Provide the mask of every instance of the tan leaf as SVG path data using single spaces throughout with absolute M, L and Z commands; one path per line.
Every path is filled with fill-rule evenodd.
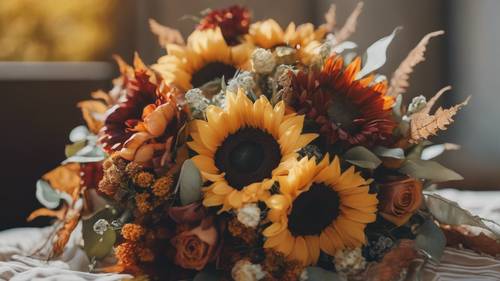
M 160 24 L 156 21 L 153 19 L 149 19 L 149 23 L 151 32 L 157 36 L 160 46 L 164 47 L 168 44 L 172 44 L 183 45 L 185 44 L 184 39 L 180 32 L 177 30 Z
M 121 56 L 117 55 L 113 55 L 113 59 L 115 60 L 118 65 L 120 73 L 124 76 L 130 77 L 131 76 L 134 74 L 134 70 L 132 66 L 125 62 Z
M 363 2 L 359 2 L 355 8 L 346 21 L 346 22 L 342 28 L 335 34 L 336 41 L 337 44 L 342 42 L 346 40 L 355 32 L 357 24 L 357 20 L 362 11 L 364 3 Z
M 58 219 L 59 220 L 63 220 L 66 212 L 67 211 L 67 207 L 65 204 L 65 207 L 63 207 L 57 210 L 53 210 L 45 208 L 40 208 L 34 211 L 28 216 L 27 221 L 30 222 L 39 217 L 54 217 Z
M 96 100 L 88 100 L 82 101 L 76 105 L 81 109 L 83 117 L 89 129 L 92 133 L 97 134 L 103 125 L 103 121 L 98 119 L 97 115 L 105 113 L 108 108 L 103 102 Z
M 468 103 L 470 96 L 463 102 L 452 107 L 445 109 L 439 107 L 434 114 L 429 114 L 433 106 L 442 94 L 451 89 L 451 85 L 442 89 L 433 97 L 428 101 L 424 108 L 410 116 L 410 143 L 417 143 L 423 140 L 427 139 L 431 136 L 436 135 L 439 130 L 446 130 L 448 125 L 454 121 L 452 116 L 456 115 L 459 110 Z
M 325 14 L 324 16 L 325 22 L 322 26 L 328 31 L 326 32 L 333 32 L 336 25 L 336 8 L 335 4 L 331 4 L 328 10 Z
M 417 45 L 408 55 L 401 63 L 391 77 L 390 86 L 388 90 L 387 95 L 392 96 L 396 96 L 400 94 L 404 93 L 409 85 L 409 75 L 413 72 L 413 68 L 419 63 L 425 60 L 424 54 L 426 50 L 426 47 L 429 42 L 431 38 L 444 34 L 444 31 L 440 30 L 425 35 Z
M 80 175 L 79 177 L 80 169 L 80 165 L 77 163 L 71 163 L 69 164 L 62 165 L 56 168 L 42 176 L 42 179 L 48 181 L 53 188 L 71 195 L 76 191 L 80 191 Z

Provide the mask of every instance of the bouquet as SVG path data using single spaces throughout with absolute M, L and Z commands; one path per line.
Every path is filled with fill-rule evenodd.
M 430 191 L 436 182 L 461 179 L 460 175 L 432 160 L 444 151 L 458 149 L 456 144 L 434 144 L 429 139 L 446 128 L 468 100 L 448 108 L 432 109 L 438 100 L 451 87 L 445 87 L 429 100 L 422 96 L 415 97 L 409 105 L 402 104 L 402 96 L 407 90 L 409 77 L 415 65 L 423 61 L 425 49 L 431 38 L 444 34 L 440 31 L 427 34 L 401 63 L 389 79 L 376 71 L 385 63 L 387 48 L 400 28 L 373 43 L 362 56 L 358 55 L 355 42 L 347 41 L 356 28 L 356 20 L 363 8 L 360 2 L 342 27 L 337 29 L 333 4 L 325 15 L 325 23 L 317 27 L 309 24 L 281 26 L 272 19 L 252 23 L 248 9 L 238 6 L 203 12 L 194 32 L 186 39 L 176 30 L 151 20 L 149 25 L 167 51 L 154 65 L 145 65 L 137 54 L 131 66 L 116 56 L 121 76 L 113 81 L 114 86 L 110 92 L 97 91 L 79 105 L 87 125 L 73 129 L 66 151 L 68 157 L 61 166 L 43 176 L 37 185 L 37 197 L 47 207 L 34 212 L 30 219 L 44 214 L 59 219 L 51 244 L 51 258 L 61 254 L 71 234 L 80 222 L 84 247 L 95 271 L 122 272 L 157 280 L 398 280 L 410 271 L 416 279 L 421 266 L 428 260 L 438 261 L 446 245 L 461 244 L 478 251 L 494 255 L 500 253 L 497 242 L 500 234 L 489 221 L 475 216 Z M 103 264 L 103 259 L 110 256 L 117 258 L 113 264 Z M 482 230 L 472 235 L 470 227 Z

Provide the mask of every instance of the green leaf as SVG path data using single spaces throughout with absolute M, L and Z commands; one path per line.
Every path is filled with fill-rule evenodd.
M 399 159 L 404 159 L 405 157 L 405 155 L 403 149 L 399 148 L 388 148 L 380 146 L 378 146 L 373 149 L 373 152 L 377 155 L 381 157 L 385 157 Z
M 110 222 L 114 220 L 118 215 L 116 210 L 112 208 L 106 208 L 88 219 L 82 219 L 82 237 L 84 241 L 84 250 L 89 258 L 95 257 L 97 259 L 101 259 L 107 256 L 111 251 L 116 241 L 116 234 L 115 230 L 109 229 L 105 231 L 102 235 L 97 234 L 94 230 L 94 224 L 100 219 L 104 219 Z
M 467 225 L 474 226 L 489 230 L 491 232 L 496 235 L 497 239 L 500 239 L 500 225 L 480 217 L 472 214 L 468 211 L 462 208 L 455 202 L 449 200 L 437 194 L 428 192 L 424 192 L 425 204 L 430 213 L 434 216 L 435 219 L 441 223 L 451 225 Z M 486 223 L 493 223 L 497 227 L 491 227 Z
M 425 253 L 428 257 L 437 262 L 439 262 L 446 246 L 446 239 L 441 229 L 430 219 L 428 219 L 416 230 L 417 234 L 415 242 L 418 249 Z
M 74 155 L 79 151 L 86 146 L 86 140 L 83 140 L 67 145 L 65 147 L 65 154 L 67 158 L 68 158 Z
M 211 270 L 205 270 L 200 272 L 194 277 L 193 281 L 217 281 L 221 280 L 222 276 L 223 275 L 219 272 Z
M 191 159 L 188 159 L 183 163 L 179 177 L 178 184 L 175 191 L 180 190 L 180 199 L 182 205 L 186 205 L 197 201 L 201 199 L 202 195 L 201 189 L 203 183 L 201 175 L 198 169 L 194 163 Z
M 346 280 L 337 274 L 337 273 L 330 271 L 324 269 L 319 267 L 307 267 L 306 270 L 306 274 L 307 278 L 304 280 L 311 281 L 343 281 Z
M 435 182 L 441 182 L 455 180 L 461 180 L 464 178 L 454 171 L 449 169 L 434 161 L 430 161 L 418 159 L 410 159 L 412 160 L 407 160 L 399 170 L 401 172 L 415 178 L 431 180 Z
M 354 165 L 358 166 L 362 168 L 373 169 L 377 168 L 382 162 L 375 154 L 366 148 L 362 146 L 357 146 L 350 149 L 344 153 L 343 158 L 346 161 Z

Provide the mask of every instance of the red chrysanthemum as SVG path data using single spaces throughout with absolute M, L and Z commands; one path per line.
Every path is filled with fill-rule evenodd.
M 238 5 L 234 5 L 227 8 L 214 10 L 207 13 L 196 28 L 200 30 L 211 29 L 219 27 L 227 44 L 230 45 L 235 45 L 239 44 L 240 37 L 248 33 L 250 22 L 250 11 L 246 8 Z
M 361 59 L 357 58 L 344 68 L 343 58 L 339 56 L 332 56 L 326 61 L 321 70 L 300 71 L 296 74 L 291 73 L 292 77 L 292 92 L 287 99 L 289 104 L 298 114 L 305 114 L 307 119 L 315 121 L 320 134 L 325 137 L 328 144 L 340 142 L 347 147 L 357 145 L 371 146 L 388 142 L 396 125 L 391 115 L 391 109 L 395 99 L 385 95 L 387 88 L 386 81 L 374 83 L 374 74 L 359 80 L 355 79 L 361 67 Z

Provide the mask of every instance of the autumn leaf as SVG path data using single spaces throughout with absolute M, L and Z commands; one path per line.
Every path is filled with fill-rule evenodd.
M 417 45 L 408 55 L 401 63 L 392 76 L 387 94 L 388 96 L 392 96 L 394 97 L 400 94 L 404 93 L 409 85 L 409 75 L 413 72 L 413 68 L 419 63 L 425 60 L 424 54 L 426 50 L 426 47 L 429 42 L 431 38 L 444 34 L 444 31 L 440 30 L 425 35 Z
M 79 190 L 80 186 L 80 175 L 79 177 L 80 169 L 80 165 L 77 163 L 72 163 L 68 164 L 62 165 L 56 168 L 42 176 L 42 179 L 48 181 L 53 188 L 71 195 L 75 190 Z
M 160 24 L 156 21 L 153 19 L 149 19 L 150 31 L 158 37 L 158 41 L 161 46 L 164 47 L 168 44 L 172 44 L 183 45 L 185 44 L 184 39 L 180 32 L 177 30 Z
M 103 102 L 96 100 L 88 100 L 84 101 L 80 101 L 77 105 L 81 110 L 84 119 L 89 129 L 92 133 L 97 134 L 103 125 L 103 120 L 100 120 L 98 116 L 104 114 L 108 107 Z
M 451 89 L 451 85 L 440 90 L 435 96 L 431 98 L 423 108 L 410 116 L 410 143 L 416 143 L 427 139 L 431 136 L 436 135 L 438 131 L 447 129 L 447 126 L 453 122 L 453 116 L 456 115 L 459 110 L 469 102 L 470 96 L 465 101 L 447 109 L 440 107 L 436 110 L 434 114 L 429 114 L 433 106 L 443 93 Z
M 363 6 L 364 4 L 363 2 L 359 2 L 355 8 L 346 21 L 346 22 L 342 28 L 335 34 L 336 42 L 338 44 L 346 40 L 355 32 L 357 25 L 357 20 L 362 11 Z

